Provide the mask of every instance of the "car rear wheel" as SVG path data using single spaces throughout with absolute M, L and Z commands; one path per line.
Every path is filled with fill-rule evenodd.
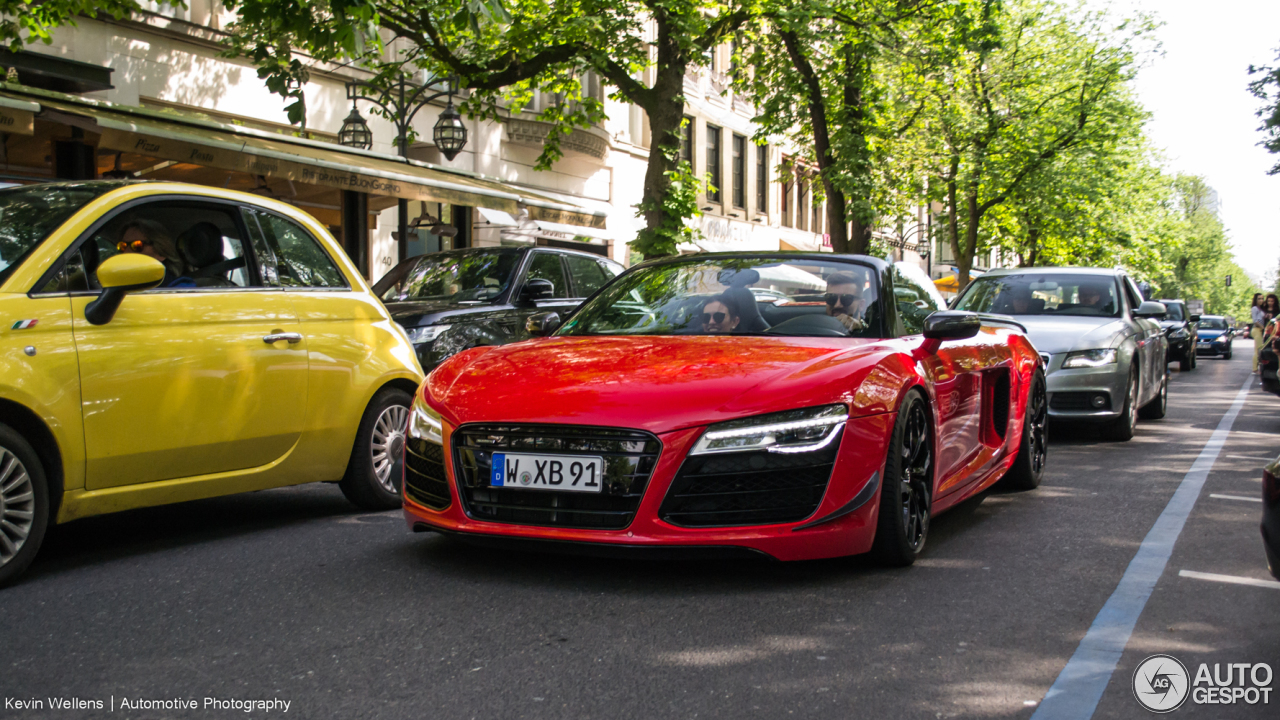
M 1134 435 L 1136 430 L 1138 391 L 1138 374 L 1136 368 L 1130 367 L 1129 380 L 1121 415 L 1103 426 L 1103 434 L 1106 439 L 1117 441 L 1129 441 Z
M 49 511 L 48 489 L 40 458 L 24 438 L 8 426 L 0 425 L 0 587 L 7 585 L 28 567 L 41 545 L 47 526 Z
M 346 473 L 338 485 L 349 501 L 361 508 L 371 510 L 392 509 L 401 506 L 400 485 L 402 478 L 403 452 L 411 399 L 409 394 L 397 388 L 383 388 L 371 401 L 359 425 L 356 440 Z
M 1151 400 L 1148 404 L 1142 407 L 1139 414 L 1142 419 L 1159 419 L 1164 418 L 1167 412 L 1168 390 L 1168 376 L 1167 372 L 1162 380 L 1160 389 L 1156 397 Z
M 900 407 L 886 460 L 875 537 L 871 551 L 872 557 L 882 565 L 902 567 L 912 565 L 923 549 L 927 536 L 930 518 L 934 468 L 932 430 L 924 399 L 915 391 L 911 391 Z
M 1033 490 L 1040 484 L 1047 458 L 1047 395 L 1042 372 L 1037 369 L 1032 379 L 1028 397 L 1021 441 L 1018 453 L 1014 463 L 1001 482 L 1002 487 L 1014 490 Z

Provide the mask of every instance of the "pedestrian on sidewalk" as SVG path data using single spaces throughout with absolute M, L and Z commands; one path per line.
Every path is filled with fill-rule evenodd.
M 1258 360 L 1258 356 L 1262 346 L 1262 338 L 1265 325 L 1263 318 L 1264 313 L 1262 307 L 1263 301 L 1263 297 L 1262 293 L 1256 293 L 1253 297 L 1251 309 L 1251 323 L 1249 331 L 1249 335 L 1254 341 L 1255 351 L 1254 349 L 1252 364 L 1252 371 L 1257 374 Z

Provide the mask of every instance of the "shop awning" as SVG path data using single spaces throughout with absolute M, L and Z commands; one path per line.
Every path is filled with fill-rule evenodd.
M 41 107 L 35 103 L 14 98 L 0 96 L 0 132 L 27 135 L 34 135 L 34 117 Z
M 454 172 L 400 158 L 183 115 L 114 104 L 26 88 L 19 94 L 12 91 L 15 86 L 1 85 L 0 109 L 13 105 L 12 112 L 46 111 L 88 117 L 100 130 L 99 148 L 143 155 L 172 162 L 193 164 L 336 189 L 413 200 L 490 208 L 511 215 L 526 207 L 532 219 L 603 230 L 606 215 L 472 174 Z

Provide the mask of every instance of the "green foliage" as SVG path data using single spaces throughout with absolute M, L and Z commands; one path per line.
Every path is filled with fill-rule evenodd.
M 28 44 L 38 41 L 48 44 L 52 41 L 52 31 L 61 26 L 75 26 L 77 16 L 107 15 L 117 20 L 128 17 L 141 8 L 136 0 L 0 0 L 0 41 L 16 52 Z M 161 4 L 186 8 L 185 0 L 169 0 Z
M 1249 91 L 1264 103 L 1256 114 L 1263 122 L 1259 129 L 1264 135 L 1264 140 L 1258 143 L 1274 154 L 1280 154 L 1280 50 L 1277 50 L 1276 66 L 1249 66 L 1249 75 L 1258 77 L 1249 83 Z M 1280 160 L 1270 169 L 1269 174 L 1280 174 Z
M 705 178 L 701 181 L 695 176 L 691 165 L 686 161 L 680 161 L 673 170 L 666 171 L 667 188 L 658 201 L 643 201 L 637 205 L 637 217 L 656 211 L 662 216 L 659 224 L 642 229 L 631 245 L 634 250 L 640 252 L 646 259 L 678 254 L 677 247 L 681 244 L 695 242 L 700 236 L 700 231 L 686 220 L 702 216 L 698 201 L 698 194 L 713 189 Z

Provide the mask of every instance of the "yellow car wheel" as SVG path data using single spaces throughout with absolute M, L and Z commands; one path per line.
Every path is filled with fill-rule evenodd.
M 360 508 L 371 510 L 393 509 L 401 505 L 400 492 L 403 470 L 403 456 L 411 396 L 399 388 L 387 387 L 378 392 L 370 403 L 361 421 L 350 461 L 345 475 L 339 485 L 346 498 Z
M 43 540 L 49 516 L 49 499 L 45 476 L 38 455 L 27 441 L 10 427 L 0 424 L 0 587 L 6 585 L 23 572 L 33 559 Z

